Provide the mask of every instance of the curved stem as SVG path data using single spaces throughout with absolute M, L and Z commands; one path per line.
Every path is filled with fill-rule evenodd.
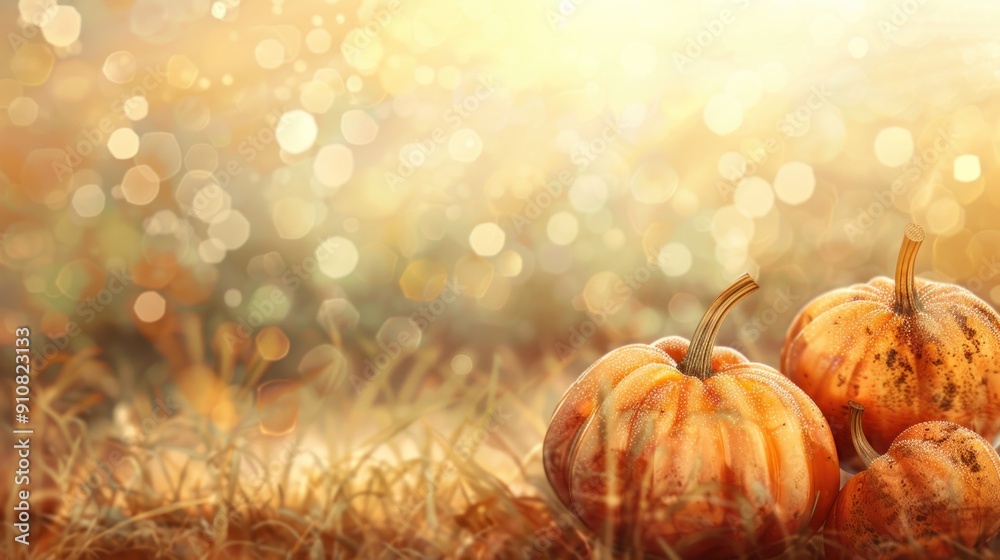
M 897 260 L 895 279 L 896 305 L 904 313 L 912 313 L 917 309 L 916 292 L 914 286 L 914 270 L 917 253 L 924 238 L 923 228 L 911 222 L 904 228 L 904 237 Z
M 851 438 L 858 456 L 860 457 L 866 468 L 870 467 L 873 461 L 881 455 L 874 449 L 864 434 L 862 421 L 865 408 L 860 404 L 853 401 L 849 401 L 850 415 L 850 426 Z
M 735 305 L 752 292 L 758 289 L 758 285 L 748 274 L 744 274 L 721 292 L 708 309 L 699 323 L 691 340 L 687 352 L 678 367 L 681 372 L 689 375 L 698 377 L 703 380 L 712 375 L 711 358 L 717 335 L 725 318 Z

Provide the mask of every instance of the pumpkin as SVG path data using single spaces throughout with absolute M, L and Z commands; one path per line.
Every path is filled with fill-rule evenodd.
M 821 407 L 836 439 L 838 454 L 845 469 L 855 471 L 861 466 L 850 438 L 847 401 L 852 400 L 878 413 L 866 432 L 874 448 L 882 454 L 904 429 L 925 420 L 947 420 L 971 429 L 993 441 L 1000 435 L 1000 317 L 990 306 L 960 286 L 914 278 L 915 257 L 924 237 L 919 225 L 907 225 L 897 262 L 894 281 L 885 277 L 823 294 L 807 304 L 791 324 L 782 352 L 781 369 Z
M 713 346 L 722 322 L 731 309 L 758 285 L 746 274 L 725 289 L 706 312 L 690 341 L 674 335 L 649 344 L 632 344 L 611 351 L 588 368 L 565 393 L 554 412 L 543 443 L 543 466 L 555 494 L 585 525 L 616 547 L 643 550 L 652 555 L 688 558 L 756 557 L 777 554 L 800 537 L 813 534 L 822 523 L 839 489 L 839 469 L 833 437 L 819 409 L 800 389 L 771 367 L 752 362 L 731 348 Z
M 1000 531 L 1000 458 L 989 443 L 975 432 L 948 421 L 928 421 L 907 428 L 894 441 L 884 455 L 879 455 L 865 436 L 862 405 L 849 403 L 851 433 L 859 457 L 868 469 L 851 478 L 841 491 L 824 530 L 826 558 L 956 558 L 959 552 L 984 548 Z

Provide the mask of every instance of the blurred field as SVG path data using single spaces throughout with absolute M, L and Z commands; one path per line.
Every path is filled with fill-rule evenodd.
M 412 397 L 383 383 L 374 384 L 335 420 L 329 408 L 349 405 L 324 392 L 326 382 L 344 373 L 334 365 L 312 380 L 295 435 L 262 437 L 250 400 L 232 400 L 235 411 L 248 417 L 225 432 L 189 408 L 167 399 L 161 403 L 170 416 L 144 428 L 137 417 L 160 406 L 137 396 L 115 407 L 115 422 L 102 422 L 101 379 L 114 384 L 99 355 L 77 355 L 63 366 L 76 382 L 42 392 L 45 416 L 35 426 L 46 437 L 36 462 L 45 492 L 33 493 L 35 511 L 45 512 L 32 535 L 32 558 L 598 558 L 620 557 L 596 540 L 555 500 L 541 470 L 538 448 L 546 420 L 534 411 L 544 407 L 551 379 L 517 388 L 500 380 L 517 374 L 517 360 L 498 352 L 493 372 L 481 372 L 480 382 L 427 384 L 436 358 L 421 352 L 404 369 L 392 371 L 404 387 L 425 386 Z M 793 547 L 780 558 L 822 558 L 822 543 L 818 537 Z M 11 558 L 24 557 L 7 538 L 4 554 Z M 967 558 L 993 558 L 1000 550 L 1000 539 L 988 553 Z M 121 409 L 137 412 L 130 419 Z

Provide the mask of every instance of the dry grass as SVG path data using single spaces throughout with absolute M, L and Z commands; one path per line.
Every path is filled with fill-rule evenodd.
M 233 423 L 222 430 L 217 420 L 191 406 L 197 399 L 181 398 L 170 414 L 157 418 L 155 404 L 176 391 L 169 379 L 160 389 L 126 392 L 130 372 L 112 372 L 101 354 L 85 352 L 64 363 L 58 376 L 46 373 L 34 387 L 36 436 L 33 451 L 33 530 L 29 549 L 13 543 L 9 523 L 5 522 L 2 557 L 72 560 L 107 558 L 137 559 L 246 558 L 606 558 L 630 556 L 627 551 L 615 553 L 588 534 L 555 500 L 542 473 L 538 448 L 547 422 L 539 411 L 550 410 L 566 384 L 559 364 L 550 359 L 529 370 L 551 372 L 533 379 L 517 372 L 530 371 L 510 353 L 496 353 L 493 370 L 449 377 L 436 375 L 443 353 L 431 349 L 398 361 L 358 395 L 353 391 L 342 362 L 306 378 L 297 430 L 279 438 L 261 434 L 251 392 L 243 390 L 239 367 L 229 392 Z M 817 537 L 789 549 L 783 559 L 822 557 L 822 543 Z M 5 518 L 9 515 L 11 495 L 3 494 Z M 1000 544 L 994 543 L 990 557 L 996 557 Z M 138 429 L 136 438 L 122 436 Z

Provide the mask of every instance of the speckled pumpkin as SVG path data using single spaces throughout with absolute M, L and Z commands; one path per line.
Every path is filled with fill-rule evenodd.
M 682 337 L 667 337 L 650 345 L 635 344 L 616 349 L 593 364 L 566 392 L 555 411 L 543 444 L 544 468 L 559 499 L 599 536 L 615 545 L 664 557 L 701 558 L 761 557 L 779 553 L 798 537 L 808 537 L 823 523 L 839 488 L 839 470 L 833 438 L 819 408 L 798 388 L 770 366 L 752 363 L 733 349 L 713 346 L 719 327 L 732 306 L 758 287 L 746 274 L 725 290 L 707 311 L 690 343 Z
M 897 437 L 884 455 L 879 456 L 865 437 L 862 425 L 864 407 L 851 402 L 851 429 L 858 454 L 868 469 L 849 480 L 840 493 L 824 530 L 826 557 L 830 559 L 851 558 L 879 559 L 900 558 L 950 559 L 959 557 L 959 551 L 983 549 L 1000 531 L 1000 458 L 986 440 L 974 432 L 951 422 L 929 421 L 908 428 Z
M 787 334 L 781 360 L 781 370 L 816 402 L 826 417 L 835 437 L 843 468 L 854 471 L 861 467 L 850 439 L 847 402 L 853 399 L 873 412 L 874 418 L 868 427 L 868 436 L 875 449 L 882 453 L 905 428 L 926 420 L 948 420 L 971 429 L 995 443 L 1000 435 L 1000 315 L 972 293 L 959 286 L 914 278 L 914 261 L 924 235 L 920 227 L 910 223 L 905 230 L 905 237 L 898 257 L 895 280 L 879 276 L 869 282 L 826 293 L 808 303 L 793 322 Z

